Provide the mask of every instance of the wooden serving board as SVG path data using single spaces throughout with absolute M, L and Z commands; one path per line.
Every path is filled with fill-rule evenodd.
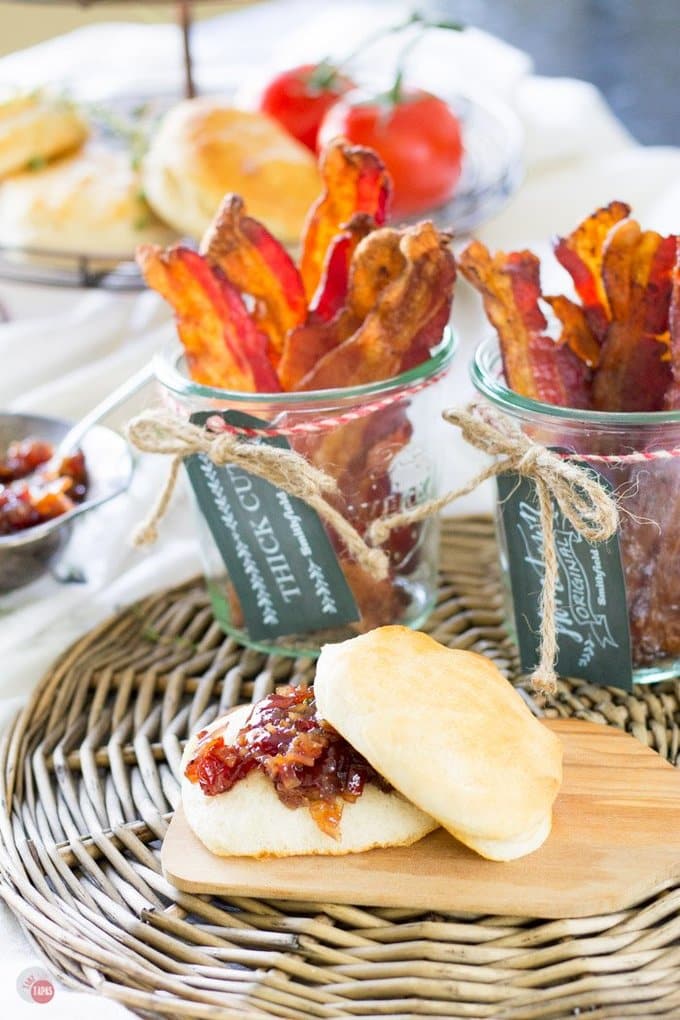
M 164 875 L 179 889 L 195 893 L 208 893 L 446 911 L 465 911 L 550 918 L 577 917 L 608 913 L 629 907 L 680 876 L 680 771 L 629 735 L 617 729 L 574 720 L 546 722 L 564 744 L 564 782 L 555 805 L 552 834 L 539 851 L 513 862 L 497 863 L 484 860 L 440 829 L 410 847 L 389 848 L 336 857 L 328 856 L 257 859 L 217 857 L 207 851 L 189 829 L 181 808 L 176 812 L 161 850 Z

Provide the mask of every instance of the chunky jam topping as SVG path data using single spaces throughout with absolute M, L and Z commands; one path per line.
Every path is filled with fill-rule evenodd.
M 188 763 L 185 774 L 190 781 L 199 784 L 204 794 L 211 796 L 227 791 L 257 767 L 270 778 L 281 801 L 289 808 L 307 807 L 320 829 L 334 838 L 338 837 L 343 803 L 357 800 L 368 781 L 388 791 L 389 785 L 356 750 L 327 723 L 317 717 L 313 689 L 305 687 L 289 687 L 267 697 L 256 706 L 231 745 L 226 745 L 222 737 L 213 737 L 203 731 L 194 758 Z
M 63 460 L 56 469 L 47 470 L 46 466 L 53 453 L 52 444 L 31 438 L 10 444 L 4 457 L 0 458 L 0 535 L 10 534 L 36 525 L 61 515 L 83 500 L 86 494 L 88 481 L 83 454 L 79 451 Z

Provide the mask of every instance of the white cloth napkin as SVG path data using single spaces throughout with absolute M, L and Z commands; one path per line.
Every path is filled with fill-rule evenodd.
M 551 234 L 568 230 L 598 205 L 616 198 L 629 201 L 644 224 L 667 232 L 680 230 L 680 150 L 668 148 L 641 149 L 614 118 L 597 90 L 584 82 L 533 77 L 527 55 L 480 31 L 459 35 L 434 31 L 415 50 L 409 73 L 434 90 L 454 92 L 458 87 L 500 97 L 515 108 L 525 131 L 526 176 L 523 186 L 506 209 L 477 232 L 492 247 L 532 247 L 543 255 Z M 0 600 L 0 723 L 4 724 L 54 658 L 67 644 L 121 605 L 199 572 L 199 559 L 187 502 L 180 493 L 164 526 L 158 548 L 145 552 L 131 549 L 127 538 L 158 485 L 164 467 L 152 458 L 142 458 L 129 493 L 92 514 L 78 526 L 65 560 L 84 569 L 88 581 L 81 585 L 63 585 L 48 577 Z M 0 326 L 0 405 L 76 418 L 145 362 L 172 331 L 168 314 L 154 296 L 65 291 L 0 283 L 0 303 L 10 311 L 12 322 Z M 194 43 L 199 83 L 205 88 L 236 90 L 245 100 L 270 69 L 327 54 L 341 54 L 379 24 L 395 21 L 407 11 L 401 4 L 319 4 L 314 0 L 268 3 L 195 25 Z M 124 83 L 127 90 L 180 89 L 179 36 L 174 27 L 114 24 L 84 29 L 0 61 L 0 83 L 36 85 L 46 80 L 61 82 L 90 99 L 104 96 Z M 467 367 L 475 345 L 489 333 L 476 296 L 463 280 L 456 292 L 454 322 L 460 346 L 449 381 L 446 403 L 459 404 L 473 395 Z M 0 925 L 5 953 L 0 963 L 0 983 L 12 1004 L 12 1017 L 34 1016 L 36 1007 L 11 996 L 20 970 L 39 961 L 8 912 L 0 908 Z M 105 1018 L 131 1015 L 121 1007 L 58 987 L 51 1003 L 42 1007 L 45 1017 L 89 1020 L 93 1007 Z M 443 480 L 448 486 L 463 482 L 482 462 L 451 433 Z M 452 508 L 456 512 L 491 509 L 494 494 L 489 486 Z M 393 41 L 365 59 L 365 73 L 388 67 Z M 144 399 L 144 395 L 114 419 L 119 422 Z

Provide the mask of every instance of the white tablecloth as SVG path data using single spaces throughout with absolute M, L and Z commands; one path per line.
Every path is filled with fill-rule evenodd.
M 680 232 L 680 151 L 673 148 L 640 148 L 613 117 L 595 88 L 583 82 L 535 77 L 525 55 L 478 31 L 456 36 L 436 32 L 420 45 L 413 58 L 413 75 L 435 89 L 475 88 L 481 93 L 496 93 L 513 105 L 524 126 L 527 173 L 522 188 L 505 210 L 477 232 L 489 245 L 501 247 L 530 245 L 543 254 L 551 234 L 567 231 L 594 208 L 615 198 L 628 201 L 645 226 Z M 147 553 L 131 549 L 127 536 L 157 487 L 162 466 L 146 458 L 140 465 L 129 494 L 100 509 L 79 525 L 66 559 L 85 568 L 86 584 L 61 585 L 49 577 L 0 600 L 0 724 L 5 725 L 55 656 L 75 638 L 118 607 L 162 586 L 180 582 L 200 570 L 197 551 L 185 500 L 178 495 L 157 548 Z M 75 418 L 147 360 L 172 331 L 168 314 L 153 294 L 131 296 L 53 290 L 0 283 L 0 299 L 13 321 L 0 327 L 0 405 Z M 205 87 L 235 87 L 246 100 L 262 70 L 346 50 L 375 24 L 399 17 L 401 5 L 317 4 L 311 0 L 293 0 L 262 5 L 197 26 L 194 40 L 200 83 Z M 178 38 L 174 27 L 115 25 L 86 29 L 0 61 L 0 83 L 29 84 L 63 80 L 88 97 L 104 96 L 123 81 L 131 89 L 177 85 Z M 25 968 L 41 963 L 6 907 L 0 907 L 0 986 L 13 1018 L 34 1017 L 38 1006 L 23 1001 L 15 991 L 16 979 Z M 454 322 L 461 343 L 449 384 L 447 403 L 460 403 L 472 394 L 466 369 L 474 347 L 487 333 L 477 298 L 463 282 L 456 292 Z M 41 1007 L 44 1017 L 90 1020 L 94 1008 L 102 1019 L 130 1015 L 121 1006 L 58 986 L 51 1002 Z M 453 432 L 446 459 L 445 482 L 461 481 L 475 470 L 475 457 L 461 448 Z M 468 498 L 457 510 L 490 509 L 492 493 L 487 489 Z M 116 418 L 120 422 L 152 395 L 147 392 Z M 388 66 L 390 44 L 372 65 Z

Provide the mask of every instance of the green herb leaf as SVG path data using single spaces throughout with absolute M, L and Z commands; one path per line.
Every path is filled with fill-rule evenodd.
M 47 164 L 47 159 L 41 155 L 35 155 L 28 160 L 26 164 L 26 169 L 31 172 L 34 172 L 44 168 Z

